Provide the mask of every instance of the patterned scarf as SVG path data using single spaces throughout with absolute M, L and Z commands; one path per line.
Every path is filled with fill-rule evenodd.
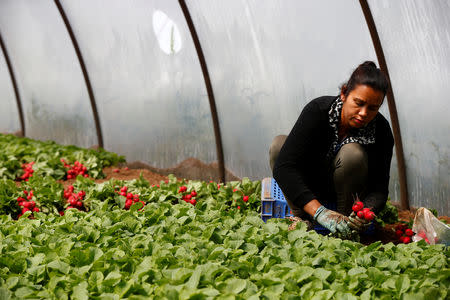
M 327 154 L 327 159 L 331 160 L 334 158 L 342 146 L 349 143 L 358 143 L 362 145 L 375 144 L 375 128 L 376 130 L 375 121 L 376 118 L 364 127 L 358 129 L 354 128 L 350 130 L 348 135 L 343 141 L 339 143 L 338 130 L 338 126 L 341 116 L 343 102 L 339 95 L 330 107 L 329 114 L 329 123 L 333 130 L 334 134 L 333 141 Z

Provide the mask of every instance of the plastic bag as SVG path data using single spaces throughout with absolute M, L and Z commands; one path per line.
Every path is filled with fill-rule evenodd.
M 415 215 L 414 222 L 412 227 L 412 231 L 416 233 L 412 239 L 415 242 L 425 239 L 426 242 L 432 245 L 437 244 L 444 244 L 448 246 L 450 245 L 450 227 L 437 219 L 432 212 L 425 208 L 421 206 L 417 211 Z

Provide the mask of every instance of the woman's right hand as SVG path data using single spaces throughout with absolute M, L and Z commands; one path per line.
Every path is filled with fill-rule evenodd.
M 345 237 L 350 237 L 352 234 L 352 230 L 349 225 L 349 218 L 335 211 L 327 209 L 322 204 L 316 211 L 314 215 L 314 220 L 334 234 L 338 232 L 342 234 Z

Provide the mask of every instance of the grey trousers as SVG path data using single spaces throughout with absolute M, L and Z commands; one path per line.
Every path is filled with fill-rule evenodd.
M 364 148 L 359 143 L 350 143 L 341 147 L 330 167 L 330 175 L 333 182 L 336 195 L 338 212 L 348 216 L 351 212 L 351 208 L 356 197 L 364 197 L 366 190 L 368 178 L 368 157 Z M 274 138 L 269 150 L 269 161 L 272 171 L 279 153 L 287 137 L 286 135 L 279 135 Z M 286 198 L 290 207 L 295 215 L 301 217 L 305 218 L 305 213 L 302 208 L 296 207 L 296 205 Z M 330 183 L 324 182 L 324 186 Z

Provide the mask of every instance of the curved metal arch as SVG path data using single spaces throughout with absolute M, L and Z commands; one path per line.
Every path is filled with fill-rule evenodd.
M 71 26 L 67 16 L 59 0 L 54 0 L 55 3 L 65 24 L 75 50 L 83 75 L 88 92 L 94 118 L 98 140 L 99 145 L 98 146 L 102 148 L 104 147 L 103 138 L 99 117 L 95 98 L 94 94 L 87 69 L 80 49 L 74 33 Z
M 403 209 L 409 209 L 409 203 L 407 183 L 406 170 L 403 147 L 399 123 L 397 111 L 391 82 L 388 69 L 385 58 L 384 53 L 372 14 L 369 6 L 367 0 L 359 0 L 373 42 L 380 68 L 387 76 L 389 83 L 389 87 L 387 93 L 387 97 L 393 132 L 395 143 L 395 147 L 398 166 L 400 189 L 400 204 Z
M 0 34 L 0 46 L 2 50 L 7 64 L 14 90 L 18 109 L 19 117 L 21 128 L 21 136 L 25 136 L 25 127 L 23 110 L 21 100 L 20 93 L 18 88 L 17 83 L 12 65 L 9 55 L 7 51 L 6 46 L 2 37 L 1 32 Z
M 179 3 L 182 10 L 191 34 L 196 50 L 198 56 L 204 79 L 207 91 L 211 112 L 214 129 L 216 144 L 216 148 L 218 160 L 219 171 L 219 175 L 222 181 L 225 182 L 225 171 L 224 158 L 223 147 L 219 123 L 213 90 L 209 73 L 206 62 L 199 39 L 196 30 L 195 26 L 192 19 L 188 8 L 184 0 L 179 0 Z

